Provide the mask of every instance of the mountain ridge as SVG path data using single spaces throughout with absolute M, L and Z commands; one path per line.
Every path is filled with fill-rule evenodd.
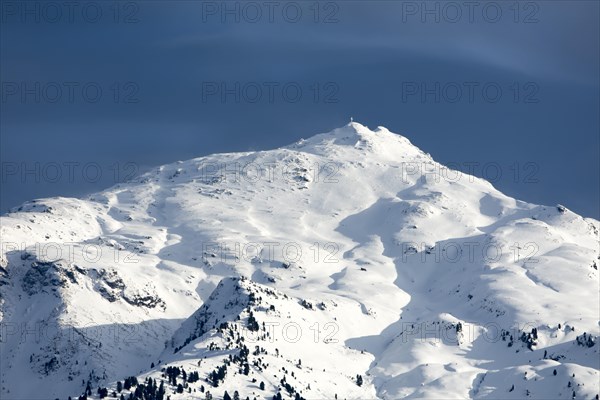
M 135 375 L 142 386 L 146 378 L 164 382 L 171 398 L 205 398 L 201 384 L 217 398 L 238 389 L 241 396 L 324 398 L 506 398 L 551 398 L 594 397 L 598 392 L 598 236 L 599 222 L 579 216 L 561 206 L 537 206 L 503 195 L 487 181 L 443 167 L 406 138 L 381 127 L 373 131 L 355 122 L 272 151 L 216 154 L 160 166 L 135 179 L 81 199 L 55 198 L 28 202 L 0 218 L 1 246 L 2 398 L 36 398 L 78 396 L 89 386 L 116 389 L 116 381 Z M 165 371 L 169 366 L 200 374 L 198 382 L 176 381 L 197 392 L 178 393 Z M 267 326 L 297 329 L 302 329 L 298 343 L 283 338 L 283 331 L 269 331 Z M 205 330 L 192 330 L 202 310 L 215 313 Z M 236 342 L 260 332 L 259 351 Z M 249 301 L 250 292 L 263 294 L 263 301 Z M 232 310 L 226 307 L 230 299 L 245 306 Z M 210 349 L 217 341 L 229 349 Z M 226 364 L 228 373 L 218 372 Z

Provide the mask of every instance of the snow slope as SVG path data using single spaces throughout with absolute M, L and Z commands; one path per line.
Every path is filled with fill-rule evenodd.
M 397 133 L 353 124 L 271 151 L 218 154 L 159 167 L 139 178 L 82 199 L 56 198 L 28 202 L 0 219 L 1 399 L 40 399 L 78 397 L 89 385 L 96 397 L 99 386 L 114 391 L 117 382 L 134 375 L 141 386 L 147 378 L 162 382 L 170 398 L 206 398 L 206 390 L 218 398 L 237 390 L 242 398 L 271 398 L 278 392 L 285 398 L 395 399 L 400 398 L 593 398 L 599 393 L 599 221 L 579 216 L 561 206 L 536 206 L 505 196 L 484 180 L 445 168 Z M 182 374 L 169 384 L 167 366 L 198 373 L 199 381 L 185 382 Z M 226 369 L 216 381 L 211 372 Z M 126 399 L 137 387 L 122 391 Z M 182 384 L 185 393 L 176 393 L 177 384 Z

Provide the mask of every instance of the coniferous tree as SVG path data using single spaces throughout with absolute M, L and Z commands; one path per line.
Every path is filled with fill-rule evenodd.
M 230 396 L 226 390 L 224 393 L 223 400 L 232 400 Z
M 247 325 L 247 328 L 251 331 L 257 331 L 260 329 L 259 325 L 252 312 L 252 310 L 249 314 Z
M 164 381 L 161 381 L 161 383 L 158 390 L 158 397 L 157 395 L 158 400 L 162 400 L 164 398 L 165 390 L 164 385 Z

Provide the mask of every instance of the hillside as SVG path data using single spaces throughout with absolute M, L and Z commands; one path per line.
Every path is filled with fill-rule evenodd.
M 145 390 L 157 399 L 161 379 L 167 399 L 205 399 L 209 390 L 216 400 L 238 391 L 241 398 L 272 399 L 278 392 L 284 398 L 326 399 L 407 398 L 547 399 L 596 398 L 600 391 L 599 221 L 580 216 L 561 206 L 534 205 L 503 195 L 487 181 L 445 168 L 402 136 L 381 127 L 374 130 L 354 123 L 275 150 L 213 155 L 159 167 L 131 181 L 81 199 L 57 198 L 33 200 L 0 217 L 1 398 L 6 399 L 75 399 L 89 387 L 95 399 L 99 389 L 117 390 L 117 382 L 139 383 L 121 392 L 125 396 Z

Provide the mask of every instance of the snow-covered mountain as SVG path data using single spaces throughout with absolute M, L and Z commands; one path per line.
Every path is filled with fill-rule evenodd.
M 1 399 L 76 399 L 89 389 L 89 398 L 101 397 L 104 388 L 120 397 L 195 399 L 230 397 L 269 398 L 341 399 L 458 398 L 597 398 L 599 391 L 599 221 L 577 215 L 562 206 L 537 206 L 505 196 L 484 180 L 445 168 L 401 136 L 381 127 L 373 131 L 355 122 L 277 150 L 213 155 L 162 166 L 136 179 L 82 199 L 54 198 L 28 202 L 1 218 L 0 299 Z

